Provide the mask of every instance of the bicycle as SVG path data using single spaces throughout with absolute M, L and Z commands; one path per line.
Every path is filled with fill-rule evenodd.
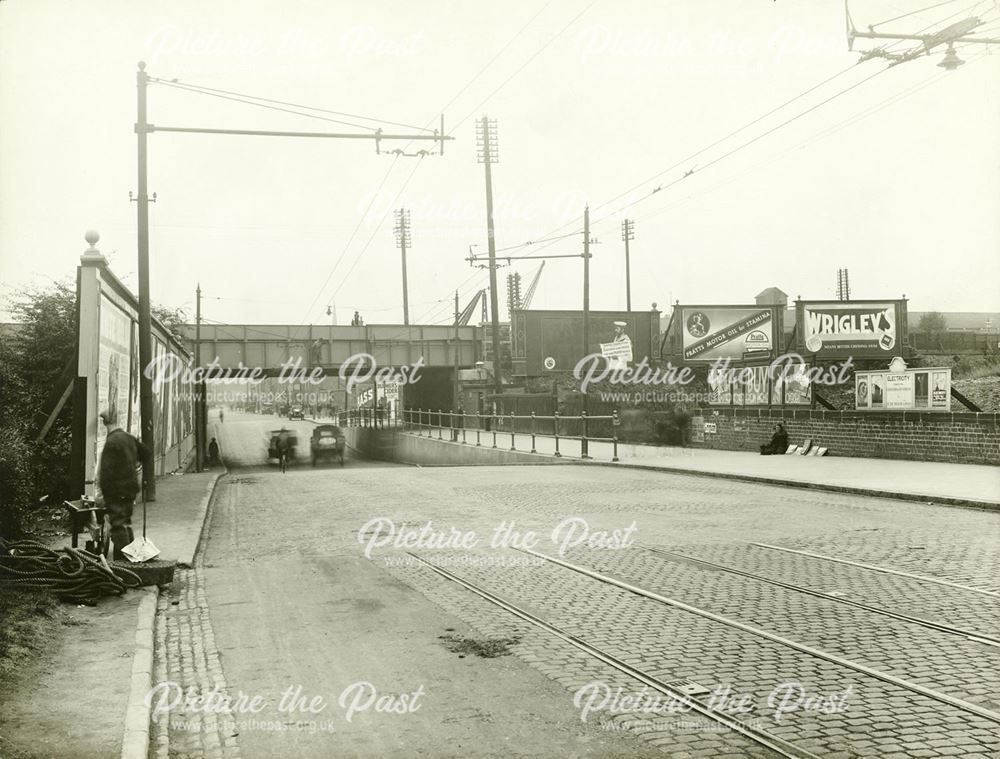
M 283 474 L 286 472 L 288 457 L 288 452 L 282 449 L 279 453 L 279 459 L 280 470 Z

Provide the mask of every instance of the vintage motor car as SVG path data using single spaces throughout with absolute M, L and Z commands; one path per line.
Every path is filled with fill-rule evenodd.
M 304 420 L 304 409 L 300 406 L 293 406 L 289 412 L 288 415 L 289 420 L 295 419 Z
M 325 424 L 317 426 L 313 431 L 310 443 L 311 453 L 311 460 L 314 467 L 321 459 L 337 460 L 343 467 L 346 444 L 342 429 L 334 425 Z

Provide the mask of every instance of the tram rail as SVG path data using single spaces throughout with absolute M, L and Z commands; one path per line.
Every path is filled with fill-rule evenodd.
M 893 611 L 844 597 L 800 586 L 682 553 L 649 546 L 642 546 L 648 552 L 669 558 L 676 557 L 685 561 L 744 577 L 789 590 L 834 602 L 855 607 L 873 613 L 965 638 L 974 642 L 1000 647 L 1000 637 L 972 631 Z
M 448 570 L 412 552 L 406 552 L 413 558 L 444 578 L 454 582 L 505 611 L 554 636 L 653 689 L 686 705 L 699 714 L 740 734 L 757 744 L 767 748 L 786 759 L 820 759 L 819 755 L 815 754 L 769 732 L 748 724 L 734 717 L 712 709 L 697 700 L 648 673 L 593 645 L 505 599 Z

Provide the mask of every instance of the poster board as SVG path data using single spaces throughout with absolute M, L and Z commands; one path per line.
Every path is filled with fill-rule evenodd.
M 951 368 L 915 368 L 902 371 L 859 371 L 855 373 L 855 409 L 860 410 L 905 410 L 950 411 L 951 391 Z
M 751 356 L 772 359 L 776 354 L 783 329 L 783 308 L 775 306 L 738 305 L 678 305 L 675 309 L 675 315 L 672 330 L 677 337 L 673 343 L 680 354 L 680 361 L 684 363 L 712 362 L 722 359 L 739 361 Z
M 906 301 L 902 299 L 839 301 L 796 301 L 796 322 L 797 350 L 804 356 L 822 360 L 846 358 L 889 358 L 901 354 L 907 343 Z

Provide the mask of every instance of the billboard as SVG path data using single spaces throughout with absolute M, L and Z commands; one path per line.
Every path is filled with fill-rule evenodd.
M 905 369 L 901 371 L 858 371 L 855 375 L 855 401 L 857 410 L 931 410 L 950 411 L 951 368 L 929 368 L 925 369 Z
M 784 373 L 772 370 L 769 366 L 750 366 L 709 370 L 707 379 L 709 387 L 709 405 L 764 406 L 811 405 L 812 401 L 809 378 L 804 365 L 799 365 L 795 370 Z
M 778 306 L 727 306 L 679 306 L 675 308 L 673 326 L 675 352 L 679 352 L 682 363 L 713 362 L 721 359 L 738 360 L 761 357 L 774 358 L 783 329 L 782 321 L 783 309 Z M 679 346 L 676 337 L 679 333 Z
M 583 342 L 583 312 L 576 310 L 515 310 L 514 315 L 514 352 L 511 357 L 514 375 L 535 376 L 572 372 L 577 363 L 586 355 L 596 354 L 620 361 L 627 361 L 627 351 L 622 346 L 626 339 L 631 351 L 631 364 L 658 361 L 660 357 L 660 312 L 656 310 L 644 311 L 590 311 L 589 316 L 589 343 L 585 352 Z M 615 322 L 624 322 L 623 335 L 620 340 L 616 335 Z
M 906 300 L 873 300 L 869 301 L 796 301 L 796 329 L 799 351 L 802 355 L 819 358 L 886 358 L 903 353 L 903 347 L 906 343 Z

